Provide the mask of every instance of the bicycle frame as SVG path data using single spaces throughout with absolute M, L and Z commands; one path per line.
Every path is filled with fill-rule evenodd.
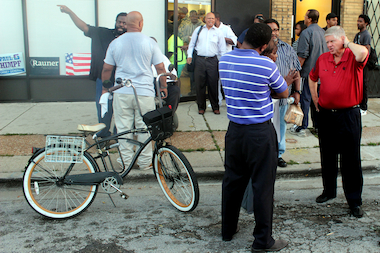
M 136 162 L 139 156 L 142 151 L 152 140 L 150 136 L 145 142 L 141 142 L 130 138 L 122 137 L 121 136 L 129 134 L 140 133 L 148 133 L 148 128 L 141 128 L 139 129 L 133 129 L 129 130 L 104 138 L 100 141 L 95 135 L 95 143 L 87 147 L 85 151 L 86 151 L 95 146 L 97 147 L 98 155 L 99 156 L 93 157 L 96 160 L 100 158 L 104 167 L 105 171 L 110 171 L 106 163 L 105 158 L 107 155 L 109 158 L 109 154 L 108 150 L 119 146 L 119 143 L 112 144 L 104 147 L 106 153 L 105 155 L 101 148 L 100 149 L 100 144 L 116 139 L 120 140 L 124 140 L 139 147 L 132 158 L 131 162 L 126 170 L 122 173 L 121 177 L 124 178 L 131 171 L 133 166 Z M 110 160 L 111 170 L 115 171 L 112 163 Z M 124 167 L 124 162 L 123 165 Z
M 88 173 L 77 175 L 69 175 L 75 163 L 70 164 L 64 176 L 60 179 L 62 183 L 75 185 L 86 184 L 100 184 L 105 178 L 114 176 L 117 179 L 118 183 L 122 184 L 122 178 L 129 174 L 143 149 L 152 141 L 151 135 L 144 143 L 130 138 L 120 137 L 128 134 L 149 133 L 148 128 L 140 128 L 138 129 L 132 129 L 98 140 L 97 133 L 92 136 L 96 143 L 90 144 L 86 139 L 87 148 L 83 151 L 85 152 L 96 146 L 98 155 L 94 157 L 91 156 L 94 160 L 97 171 L 94 173 Z M 120 175 L 116 172 L 111 160 L 110 155 L 108 150 L 119 146 L 119 143 L 113 144 L 109 146 L 105 146 L 103 152 L 101 145 L 102 143 L 106 143 L 111 140 L 116 140 L 114 139 L 124 140 L 139 147 L 135 153 L 127 169 Z M 119 77 L 118 85 L 109 89 L 109 93 L 124 86 L 133 88 L 135 99 L 140 115 L 142 115 L 136 90 L 131 81 L 128 79 L 121 80 Z M 158 141 L 155 143 L 154 154 L 158 149 L 158 147 L 163 145 L 164 141 Z M 159 96 L 159 80 L 161 76 L 168 75 L 168 73 L 165 73 L 158 75 L 156 83 Z M 101 159 L 103 167 L 105 171 L 103 172 L 100 170 L 99 165 L 96 160 L 100 158 Z M 108 156 L 111 167 L 110 171 L 105 160 L 105 156 Z M 160 107 L 162 107 L 162 101 L 160 95 L 159 97 Z M 124 166 L 124 162 L 122 159 L 122 166 Z M 83 135 L 86 137 L 86 131 Z M 118 150 L 121 158 L 120 150 Z M 32 156 L 31 161 L 34 156 Z

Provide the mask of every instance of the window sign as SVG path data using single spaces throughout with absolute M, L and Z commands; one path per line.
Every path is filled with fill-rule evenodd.
M 20 52 L 16 53 L 8 54 L 1 54 L 0 57 L 0 76 L 4 76 L 21 74 L 26 72 L 25 68 L 25 64 L 23 56 L 24 55 Z
M 29 62 L 30 64 L 30 74 L 33 75 L 46 75 L 50 76 L 55 75 L 59 75 L 59 57 L 31 57 Z

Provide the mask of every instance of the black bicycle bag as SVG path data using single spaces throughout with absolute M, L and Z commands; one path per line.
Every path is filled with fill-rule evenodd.
M 169 107 L 165 106 L 152 111 L 151 111 L 143 115 L 143 120 L 148 127 L 149 130 L 151 134 L 153 140 L 157 141 L 158 140 L 163 140 L 173 135 L 173 122 L 172 111 Z

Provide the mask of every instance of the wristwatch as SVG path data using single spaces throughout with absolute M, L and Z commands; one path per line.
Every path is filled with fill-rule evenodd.
M 298 93 L 301 95 L 302 93 L 302 91 L 300 90 L 296 90 L 293 92 Z

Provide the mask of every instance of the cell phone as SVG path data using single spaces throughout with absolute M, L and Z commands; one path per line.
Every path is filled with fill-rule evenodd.
M 162 98 L 165 97 L 165 93 L 162 91 L 161 90 L 160 94 Z

